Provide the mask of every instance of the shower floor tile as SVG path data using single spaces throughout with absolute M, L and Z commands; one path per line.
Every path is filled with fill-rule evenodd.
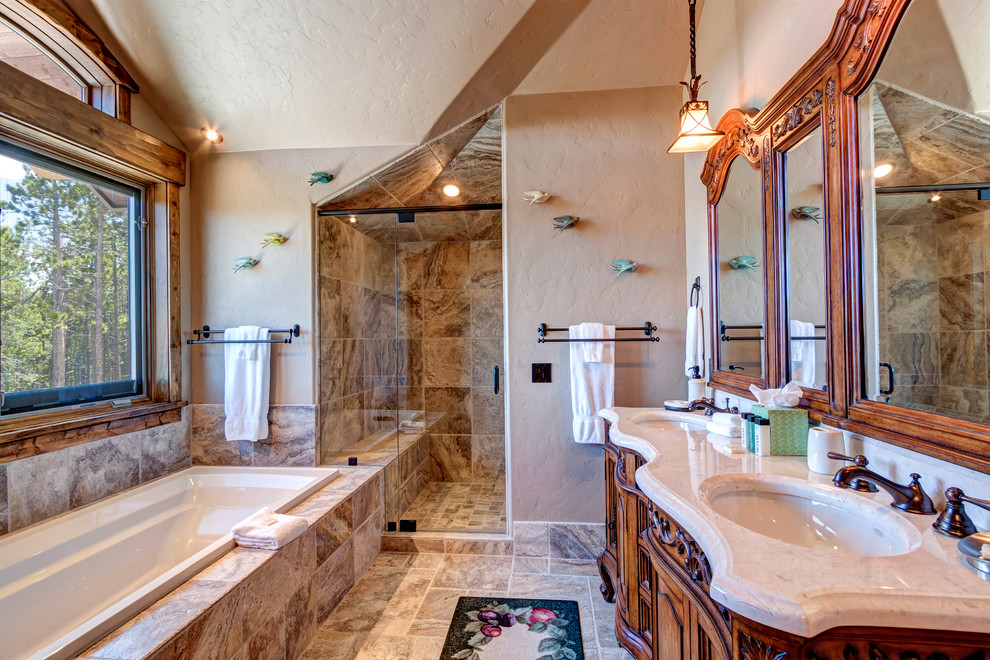
M 401 517 L 405 519 L 417 520 L 417 530 L 481 530 L 504 531 L 506 527 L 506 496 L 504 484 L 485 484 L 446 482 L 430 482 Z

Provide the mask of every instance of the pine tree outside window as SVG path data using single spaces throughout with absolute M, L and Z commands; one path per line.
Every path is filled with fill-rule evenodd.
M 7 416 L 65 406 L 142 396 L 145 365 L 141 293 L 143 289 L 141 191 L 0 141 L 0 388 L 4 393 L 0 415 Z

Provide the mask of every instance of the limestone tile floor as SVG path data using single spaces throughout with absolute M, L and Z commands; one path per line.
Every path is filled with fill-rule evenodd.
M 417 530 L 467 530 L 504 531 L 506 527 L 506 496 L 504 483 L 484 484 L 449 482 L 430 482 L 401 517 L 417 521 Z
M 550 562 L 545 558 L 480 555 L 415 554 L 383 552 L 331 615 L 303 656 L 304 660 L 438 660 L 458 597 L 463 596 L 494 596 L 537 597 L 576 600 L 579 604 L 586 659 L 591 660 L 626 660 L 632 656 L 618 646 L 614 634 L 614 606 L 605 602 L 597 591 L 600 581 L 594 561 L 574 560 L 564 564 Z

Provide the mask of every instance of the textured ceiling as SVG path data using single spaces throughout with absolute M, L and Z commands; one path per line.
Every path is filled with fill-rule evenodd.
M 685 79 L 689 62 L 688 13 L 686 0 L 593 0 L 514 91 L 519 94 L 566 92 L 644 87 L 675 84 Z M 699 2 L 699 15 L 704 2 Z
M 220 150 L 240 150 L 422 144 L 496 104 L 510 94 L 589 90 L 674 84 L 683 78 L 687 63 L 687 9 L 684 0 L 62 0 L 96 30 L 124 60 L 160 116 L 190 149 L 200 143 L 199 129 L 207 125 L 219 128 L 226 138 Z
M 218 127 L 225 135 L 224 149 L 236 150 L 314 147 L 335 147 L 420 143 L 438 118 L 537 0 L 66 0 L 73 7 L 91 3 L 135 67 L 137 76 L 152 87 L 162 106 L 157 109 L 181 139 L 189 143 L 204 124 Z

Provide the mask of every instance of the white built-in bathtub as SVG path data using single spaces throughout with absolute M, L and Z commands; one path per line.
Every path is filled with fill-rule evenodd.
M 235 547 L 229 532 L 233 525 L 264 506 L 271 506 L 284 513 L 335 479 L 339 471 L 326 468 L 277 468 L 193 467 L 0 539 L 0 659 L 73 657 Z

